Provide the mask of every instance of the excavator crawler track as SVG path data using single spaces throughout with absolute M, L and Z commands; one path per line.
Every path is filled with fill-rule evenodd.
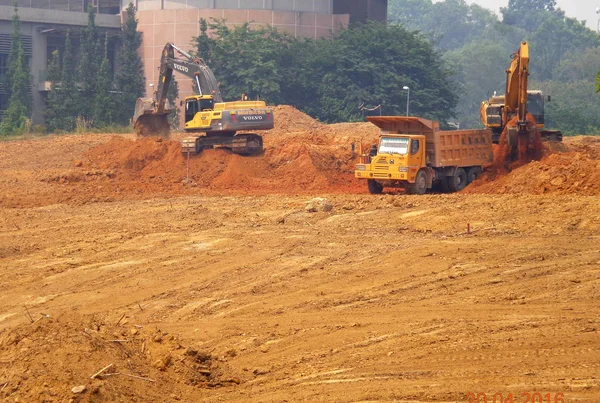
M 234 153 L 242 155 L 254 155 L 263 152 L 263 141 L 261 136 L 253 133 L 247 134 L 239 134 L 231 137 L 215 136 L 193 136 L 187 137 L 181 140 L 181 149 L 183 154 L 197 154 L 206 149 L 219 148 L 229 149 Z

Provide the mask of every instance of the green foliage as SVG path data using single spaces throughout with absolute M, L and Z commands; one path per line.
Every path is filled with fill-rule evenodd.
M 591 79 L 566 82 L 551 81 L 541 82 L 532 82 L 533 88 L 540 89 L 546 94 L 552 94 L 551 102 L 547 102 L 545 106 L 546 118 L 545 126 L 551 128 L 560 130 L 567 135 L 592 134 L 600 134 L 600 99 L 596 93 L 593 78 Z
M 23 51 L 21 45 L 17 53 L 17 57 L 14 61 L 15 70 L 12 77 L 12 82 L 13 80 L 11 95 L 9 99 L 8 105 L 1 123 L 0 124 L 0 134 L 5 135 L 18 133 L 22 133 L 28 120 L 28 110 L 27 105 L 28 99 L 27 90 L 31 86 L 29 74 L 27 73 L 28 69 L 25 68 Z
M 211 56 L 213 44 L 213 40 L 208 36 L 208 24 L 206 19 L 202 18 L 199 23 L 200 25 L 200 36 L 193 38 L 193 42 L 196 50 L 196 55 L 204 60 L 207 64 L 211 62 Z
M 532 75 L 539 80 L 548 80 L 553 78 L 552 74 L 555 68 L 560 64 L 562 60 L 569 57 L 576 51 L 592 47 L 600 46 L 600 42 L 596 33 L 585 27 L 584 23 L 571 18 L 566 18 L 562 15 L 550 14 L 546 14 L 536 30 L 530 34 L 529 39 L 532 52 Z
M 212 49 L 214 45 L 214 40 L 208 36 L 208 22 L 203 18 L 199 21 L 200 27 L 200 36 L 192 38 L 192 43 L 194 44 L 195 50 L 191 52 L 196 56 L 204 60 L 209 66 L 212 64 L 211 57 L 212 53 Z M 192 80 L 192 90 L 194 94 L 198 94 L 197 84 Z
M 54 83 L 60 81 L 62 77 L 61 71 L 60 54 L 58 50 L 52 51 L 52 56 L 47 72 L 46 80 Z
M 291 104 L 323 121 L 331 122 L 361 120 L 362 114 L 358 107 L 362 104 L 374 106 L 382 103 L 384 114 L 403 114 L 406 109 L 406 92 L 402 88 L 409 85 L 411 92 L 411 113 L 443 121 L 452 116 L 457 97 L 449 81 L 450 72 L 443 66 L 439 54 L 435 52 L 426 38 L 397 25 L 373 23 L 352 26 L 329 39 L 314 40 L 310 39 L 297 40 L 272 28 L 250 29 L 248 24 L 230 28 L 222 21 L 215 21 L 209 25 L 215 35 L 210 41 L 210 67 L 221 82 L 221 90 L 226 100 L 238 99 L 243 92 L 251 99 L 262 98 L 271 103 Z M 196 37 L 196 43 L 202 42 Z
M 496 24 L 498 20 L 494 13 L 489 10 L 475 4 L 471 5 L 467 4 L 465 0 L 447 0 L 434 3 L 430 0 L 396 0 L 390 2 L 390 19 L 404 25 L 409 29 L 415 29 L 421 31 L 432 39 L 440 49 L 452 50 L 460 47 L 479 37 L 486 28 Z
M 18 15 L 18 5 L 16 1 L 13 1 L 14 9 L 14 13 L 12 19 L 13 30 L 11 34 L 11 45 L 7 62 L 7 70 L 3 77 L 2 82 L 4 90 L 9 99 L 12 92 L 13 77 L 18 56 L 18 49 L 21 44 L 20 23 L 20 19 Z
M 280 84 L 283 76 L 282 65 L 283 49 L 293 40 L 289 35 L 282 33 L 271 27 L 263 27 L 252 29 L 248 23 L 229 28 L 224 21 L 215 21 L 208 25 L 216 37 L 208 43 L 210 47 L 210 67 L 221 82 L 221 91 L 225 99 L 239 99 L 244 92 L 250 99 L 262 98 L 272 103 L 279 103 L 283 101 Z M 194 39 L 196 43 L 206 43 L 202 36 Z
M 121 46 L 118 56 L 118 63 L 119 68 L 115 76 L 115 82 L 116 88 L 119 94 L 117 114 L 116 118 L 117 122 L 125 125 L 129 123 L 133 115 L 137 98 L 145 96 L 145 81 L 143 63 L 141 58 L 138 52 L 142 42 L 141 32 L 137 31 L 138 23 L 135 17 L 135 6 L 130 2 L 126 10 L 126 17 L 122 27 L 120 40 Z
M 75 60 L 69 31 L 67 31 L 61 72 L 57 73 L 58 60 L 60 56 L 56 51 L 50 66 L 48 79 L 53 83 L 47 99 L 46 118 L 47 127 L 49 132 L 60 131 L 69 132 L 75 130 L 75 123 L 79 108 L 79 93 L 76 82 L 75 71 Z
M 0 125 L 0 134 L 7 135 L 22 133 L 30 123 L 29 118 L 31 102 L 30 89 L 31 91 L 31 79 L 29 67 L 25 58 L 21 40 L 20 29 L 20 20 L 18 14 L 18 9 L 15 3 L 15 13 L 13 17 L 13 30 L 11 38 L 11 47 L 9 57 L 9 62 L 7 76 L 4 82 L 5 87 L 9 96 L 8 106 L 4 113 L 4 116 Z
M 97 82 L 96 77 L 98 76 L 99 66 L 101 63 L 100 53 L 98 47 L 98 30 L 95 21 L 95 8 L 90 4 L 88 10 L 88 25 L 82 30 L 78 70 L 79 86 L 80 91 L 78 116 L 82 117 L 85 121 L 91 121 L 94 109 L 94 100 L 97 87 Z
M 98 127 L 102 127 L 113 124 L 116 112 L 113 94 L 113 87 L 111 71 L 107 53 L 108 49 L 108 35 L 105 38 L 105 48 L 104 57 L 101 64 L 96 85 L 96 91 L 94 99 L 93 122 L 94 126 Z
M 553 102 L 547 105 L 546 125 L 569 133 L 594 131 L 597 126 L 594 109 L 598 107 L 590 93 L 596 88 L 600 93 L 600 37 L 582 22 L 566 17 L 564 11 L 558 8 L 555 0 L 509 0 L 507 7 L 502 8 L 502 23 L 487 10 L 474 5 L 468 6 L 461 0 L 445 0 L 434 3 L 430 0 L 390 0 L 390 18 L 404 24 L 411 29 L 417 29 L 434 41 L 436 47 L 446 51 L 444 59 L 455 73 L 453 78 L 458 88 L 460 97 L 456 111 L 461 127 L 479 127 L 479 104 L 496 91 L 500 95 L 504 93 L 506 76 L 503 70 L 509 66 L 511 54 L 517 50 L 521 41 L 528 40 L 530 47 L 530 90 L 543 89 L 546 95 L 552 95 Z M 586 99 L 586 105 L 580 105 L 580 99 Z
M 455 72 L 454 78 L 459 85 L 459 107 L 457 111 L 457 118 L 461 128 L 466 128 L 482 127 L 479 115 L 481 102 L 493 95 L 496 90 L 501 95 L 505 86 L 505 69 L 510 61 L 505 44 L 493 40 L 483 39 L 479 41 L 475 41 L 461 48 L 445 54 L 444 59 Z
M 178 130 L 180 127 L 181 116 L 180 115 L 180 110 L 178 107 L 177 101 L 179 97 L 179 85 L 174 74 L 167 92 L 167 97 L 169 104 L 173 111 L 168 117 L 170 126 L 173 130 Z
M 556 0 L 509 0 L 507 7 L 500 8 L 503 16 L 503 24 L 516 26 L 531 32 L 535 31 L 544 17 L 550 13 L 560 14 L 562 12 L 556 9 Z
M 372 22 L 349 27 L 330 39 L 303 42 L 307 49 L 303 52 L 293 51 L 309 60 L 293 60 L 289 54 L 286 83 L 292 83 L 296 76 L 303 78 L 292 88 L 285 88 L 285 93 L 302 91 L 303 87 L 309 90 L 303 106 L 313 115 L 324 121 L 362 120 L 362 112 L 357 108 L 362 104 L 373 106 L 381 104 L 384 114 L 405 114 L 407 94 L 403 87 L 408 86 L 411 92 L 410 114 L 430 118 L 444 122 L 452 116 L 457 97 L 449 82 L 449 72 L 442 64 L 441 59 L 426 39 L 397 25 Z

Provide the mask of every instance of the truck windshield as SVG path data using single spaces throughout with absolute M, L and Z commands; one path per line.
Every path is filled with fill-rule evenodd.
M 400 154 L 404 155 L 408 153 L 409 138 L 392 138 L 382 137 L 380 141 L 379 149 L 379 153 L 385 153 Z

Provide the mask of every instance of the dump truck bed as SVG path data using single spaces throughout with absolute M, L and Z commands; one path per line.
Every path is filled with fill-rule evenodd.
M 405 135 L 424 135 L 426 139 L 426 151 L 427 165 L 433 167 L 458 166 L 456 167 L 483 166 L 491 163 L 493 159 L 492 144 L 492 132 L 488 129 L 445 131 L 440 130 L 438 122 L 416 117 L 386 116 L 369 116 L 368 120 L 380 128 L 382 135 L 390 134 Z

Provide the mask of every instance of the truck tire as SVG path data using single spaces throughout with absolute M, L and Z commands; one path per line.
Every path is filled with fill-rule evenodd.
M 374 194 L 381 194 L 383 189 L 383 186 L 374 180 L 373 179 L 369 179 L 367 182 L 369 193 Z
M 463 168 L 458 168 L 455 172 L 454 176 L 447 177 L 448 181 L 449 189 L 452 192 L 457 192 L 462 190 L 466 187 L 467 183 L 467 174 Z
M 469 184 L 476 180 L 479 176 L 483 170 L 479 167 L 471 167 L 466 171 L 467 175 L 467 184 Z
M 425 171 L 421 170 L 417 174 L 415 181 L 415 183 L 411 184 L 407 184 L 406 190 L 408 194 L 415 195 L 421 195 L 426 193 L 427 187 L 427 175 Z

